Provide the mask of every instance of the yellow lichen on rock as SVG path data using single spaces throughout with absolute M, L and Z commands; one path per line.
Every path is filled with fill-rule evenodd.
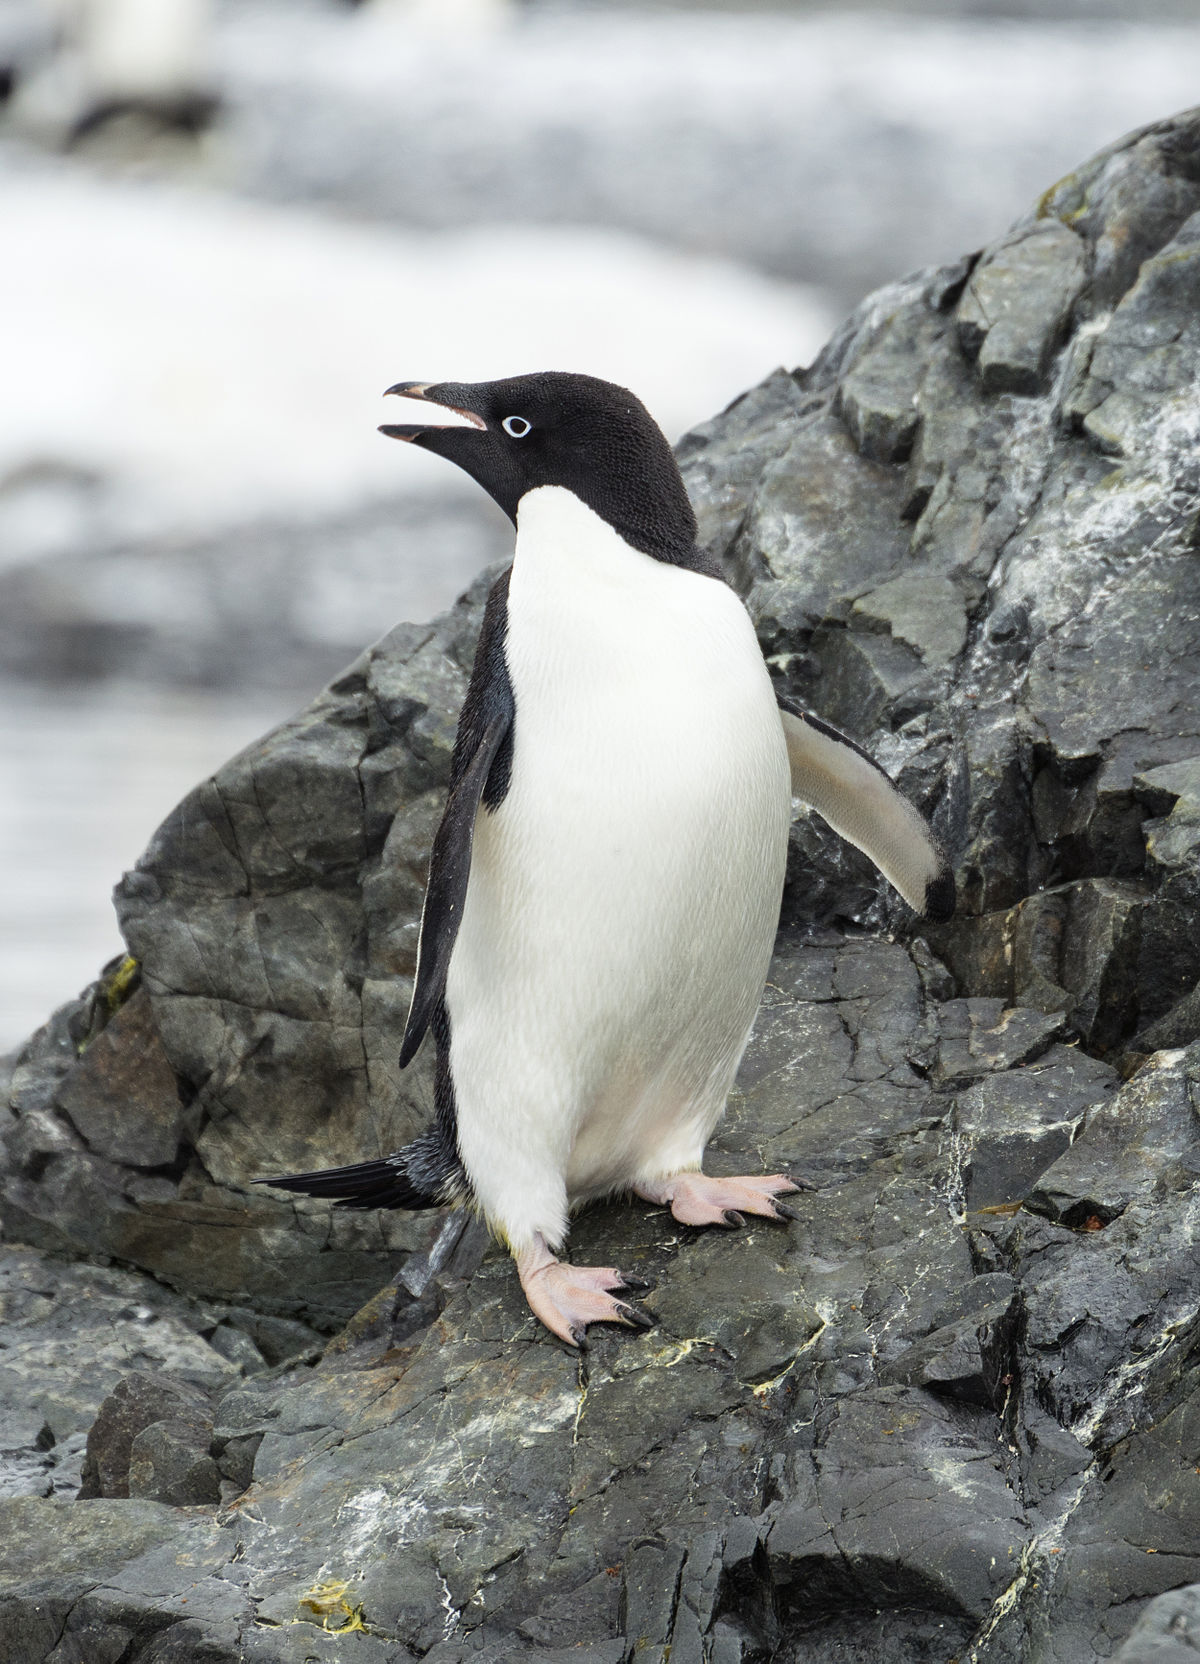
M 348 1582 L 326 1581 L 316 1585 L 300 1598 L 298 1605 L 315 1616 L 322 1628 L 331 1632 L 342 1633 L 365 1630 L 362 1605 L 351 1605 L 347 1597 L 350 1586 Z
M 103 987 L 103 994 L 110 1016 L 120 1008 L 133 990 L 133 985 L 141 970 L 137 959 L 127 953 Z

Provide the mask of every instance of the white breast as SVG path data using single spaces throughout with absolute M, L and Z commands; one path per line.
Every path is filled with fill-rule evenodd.
M 523 498 L 509 597 L 506 654 L 517 709 L 511 786 L 498 811 L 479 815 L 469 889 L 447 985 L 461 1152 L 481 1200 L 496 1222 L 490 1193 L 537 1190 L 525 1152 L 549 1150 L 572 1200 L 693 1163 L 720 1112 L 757 1006 L 777 921 L 791 803 L 787 754 L 773 692 L 746 611 L 725 584 L 642 555 L 567 490 L 544 486 Z M 521 1222 L 500 1221 L 511 1239 Z

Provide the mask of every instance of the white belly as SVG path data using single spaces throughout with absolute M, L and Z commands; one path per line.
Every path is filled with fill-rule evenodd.
M 787 753 L 773 692 L 747 615 L 735 595 L 716 580 L 665 565 L 628 548 L 607 525 L 564 489 L 542 488 L 523 499 L 510 593 L 506 654 L 517 707 L 511 788 L 497 812 L 479 812 L 468 894 L 446 985 L 461 1154 L 484 1211 L 517 1247 L 528 1232 L 562 1235 L 557 1222 L 544 1218 L 556 1183 L 562 1226 L 567 1203 L 694 1165 L 721 1111 L 756 1010 L 776 930 L 791 801 Z

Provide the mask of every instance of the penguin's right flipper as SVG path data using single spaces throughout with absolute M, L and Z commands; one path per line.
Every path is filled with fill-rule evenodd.
M 888 776 L 855 742 L 811 714 L 780 705 L 780 714 L 788 749 L 793 795 L 817 810 L 835 832 L 866 854 L 914 910 L 938 921 L 951 917 L 956 902 L 953 871 L 923 816 L 896 788 Z
M 401 1068 L 412 1060 L 442 998 L 468 886 L 475 821 L 481 803 L 494 810 L 507 791 L 514 705 L 504 652 L 510 567 L 498 578 L 489 595 L 470 680 L 456 736 L 448 798 L 433 844 L 419 936 L 415 985 L 399 1057 Z

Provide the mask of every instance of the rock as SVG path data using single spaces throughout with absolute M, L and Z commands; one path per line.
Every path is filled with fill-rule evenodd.
M 1129 1637 L 1116 1655 L 1118 1664 L 1193 1664 L 1200 1647 L 1200 1585 L 1191 1585 L 1157 1597 L 1146 1607 Z
M 1200 983 L 1182 999 L 1165 1015 L 1145 1029 L 1130 1042 L 1130 1054 L 1135 1060 L 1142 1061 L 1149 1055 L 1158 1050 L 1185 1046 L 1200 1037 Z
M 1160 1185 L 1173 1182 L 1188 1187 L 1194 1182 L 1190 1162 L 1195 1137 L 1196 1085 L 1200 1078 L 1200 1048 L 1157 1054 L 1111 1102 L 1095 1104 L 1086 1115 L 1082 1130 L 1067 1151 L 1045 1171 L 1027 1203 L 1031 1210 L 1068 1225 L 1099 1230 L 1121 1216 L 1135 1199 L 1160 1197 Z
M 1135 791 L 1153 815 L 1165 815 L 1182 808 L 1185 814 L 1194 815 L 1200 807 L 1200 756 L 1153 769 L 1136 776 L 1133 783 Z
M 221 1500 L 220 1471 L 210 1452 L 211 1424 L 201 1418 L 170 1417 L 151 1423 L 135 1435 L 129 1447 L 128 1495 L 184 1506 L 214 1503 Z M 231 1470 L 249 1479 L 246 1462 L 237 1463 L 236 1458 Z M 252 1455 L 248 1469 L 252 1473 Z
M 114 1162 L 143 1168 L 170 1167 L 176 1159 L 186 1120 L 176 1077 L 159 1042 L 147 993 L 140 987 L 89 1045 L 54 1101 L 90 1150 Z
M 120 908 L 143 970 L 143 988 L 78 1059 L 62 1023 L 40 1039 L 13 1079 L 21 1116 L 12 1125 L 9 1228 L 36 1245 L 107 1254 L 151 1268 L 184 1291 L 332 1327 L 352 1314 L 392 1270 L 396 1250 L 426 1248 L 436 1225 L 428 1216 L 338 1217 L 331 1237 L 324 1217 L 249 1188 L 251 1177 L 306 1162 L 312 1128 L 322 1127 L 331 1162 L 365 1113 L 375 1118 L 382 1148 L 392 1148 L 415 1128 L 431 1104 L 428 1064 L 399 1080 L 388 1036 L 403 1021 L 424 871 L 483 584 L 440 631 L 402 627 L 373 667 L 371 654 L 329 694 L 322 713 L 298 718 L 285 733 L 233 761 L 162 829 L 146 859 L 123 886 Z M 129 1054 L 138 1089 L 116 1117 L 106 1112 L 103 1093 L 119 1092 L 120 1033 L 141 1024 Z M 393 661 L 397 647 L 413 655 L 406 671 Z M 363 905 L 379 923 L 364 928 Z M 106 1128 L 97 1145 L 83 1134 Z M 340 709 L 348 696 L 358 716 Z
M 151 1403 L 112 1458 L 113 1483 L 171 1498 L 80 1501 L 66 1531 L 56 1497 L 0 1500 L 17 1571 L 0 1604 L 0 1657 L 178 1660 L 405 1659 L 687 1659 L 970 1658 L 977 1664 L 1081 1664 L 1116 1654 L 1155 1597 L 1200 1583 L 1200 1323 L 1194 1213 L 1200 1158 L 1200 1043 L 1186 1031 L 1200 974 L 1197 408 L 1200 348 L 1191 284 L 1200 189 L 1200 114 L 1136 134 L 1077 170 L 992 250 L 872 296 L 808 371 L 774 375 L 680 447 L 707 545 L 745 596 L 780 688 L 857 733 L 933 820 L 957 864 L 959 914 L 923 937 L 869 869 L 807 816 L 794 827 L 781 932 L 752 1043 L 708 1159 L 713 1171 L 786 1170 L 807 1180 L 792 1222 L 705 1236 L 627 1202 L 587 1210 L 573 1227 L 572 1252 L 646 1277 L 653 1331 L 599 1336 L 580 1358 L 538 1332 L 507 1257 L 459 1219 L 343 1216 L 248 1188 L 254 1174 L 388 1150 L 429 1113 L 428 1064 L 396 1074 L 426 859 L 482 599 L 480 584 L 445 618 L 385 636 L 302 713 L 197 787 L 159 832 L 117 896 L 132 961 L 46 1025 L 10 1064 L 1 1207 L 28 1279 L 50 1274 L 51 1256 L 110 1255 L 127 1268 L 74 1267 L 61 1325 L 120 1279 L 153 1288 L 206 1367 L 161 1365 L 207 1393 L 212 1416 Z M 14 1420 L 14 1485 L 50 1489 L 38 1412 Z M 76 1411 L 103 1449 L 110 1377 Z M 18 1387 L 50 1379 L 49 1357 L 33 1355 Z M 113 1376 L 138 1368 L 121 1328 Z
M 1036 1059 L 1064 1032 L 1065 1025 L 1060 1014 L 1045 1015 L 1037 1011 L 1004 1007 L 1001 1000 L 972 999 L 947 1001 L 939 1011 L 939 1040 L 934 1074 L 941 1085 L 960 1086 L 998 1070 L 1008 1070 Z
M 883 1379 L 925 1386 L 935 1393 L 1002 1412 L 1014 1377 L 1016 1330 L 1020 1312 L 1015 1281 L 1002 1273 L 975 1277 L 960 1296 L 950 1301 L 930 1333 L 893 1361 L 883 1373 Z
M 493 1249 L 469 1283 L 454 1279 L 455 1242 L 430 1259 L 451 1276 L 440 1317 L 413 1333 L 375 1312 L 319 1363 L 230 1385 L 214 1402 L 211 1451 L 232 1486 L 254 1481 L 231 1515 L 222 1563 L 195 1579 L 208 1615 L 192 1619 L 215 1658 L 231 1656 L 251 1611 L 270 1635 L 357 1624 L 410 1650 L 466 1648 L 497 1659 L 515 1650 L 537 1658 L 586 1639 L 601 1646 L 624 1621 L 631 1646 L 699 1652 L 721 1624 L 722 1645 L 762 1646 L 779 1602 L 787 1626 L 808 1626 L 828 1604 L 858 1633 L 849 1613 L 903 1600 L 898 1634 L 965 1637 L 984 1619 L 1023 1540 L 1014 1497 L 993 1452 L 1019 1290 L 1001 1270 L 974 1276 L 939 1135 L 955 1088 L 937 1087 L 907 1061 L 925 1046 L 961 1044 L 962 1008 L 940 1011 L 902 945 L 829 935 L 825 943 L 785 942 L 733 1105 L 711 1157 L 716 1171 L 764 1160 L 816 1177 L 823 1188 L 796 1199 L 800 1220 L 784 1229 L 756 1223 L 730 1237 L 672 1229 L 662 1212 L 614 1206 L 585 1214 L 574 1235 L 580 1257 L 620 1261 L 650 1279 L 659 1328 L 631 1347 L 622 1336 L 598 1336 L 585 1363 L 537 1339 L 507 1257 Z M 1053 1051 L 1037 1013 L 986 1011 L 982 1032 L 1011 1036 L 981 1049 L 992 1081 L 1021 1077 L 1035 1035 Z M 162 1536 L 164 1562 L 192 1553 L 188 1510 Z M 173 1589 L 137 1570 L 144 1599 L 162 1619 Z M 93 1598 L 88 1621 L 117 1622 L 110 1596 Z M 825 1546 L 802 1551 L 795 1533 L 802 1525 Z M 426 1274 L 411 1259 L 403 1274 L 421 1288 Z
M 162 1501 L 177 1501 L 181 1498 L 157 1494 L 162 1490 L 185 1485 L 178 1454 L 184 1449 L 208 1452 L 212 1423 L 205 1396 L 169 1378 L 138 1373 L 122 1377 L 102 1404 L 88 1434 L 80 1498 L 139 1496 Z M 210 1494 L 187 1497 L 189 1501 L 217 1501 L 215 1483 Z
M 875 307 L 870 339 L 863 341 L 854 364 L 840 380 L 836 395 L 836 411 L 850 432 L 859 454 L 884 464 L 907 461 L 920 425 L 918 397 L 926 366 L 919 345 L 935 346 L 939 329 L 934 318 L 917 320 L 915 325 L 908 307 L 888 308 L 885 296 L 903 294 L 903 288 L 884 292 L 884 304 Z
M 1049 362 L 1064 336 L 1088 272 L 1088 251 L 1086 241 L 1060 220 L 1050 217 L 1025 227 L 979 262 L 970 276 L 957 311 L 958 340 L 965 354 L 976 359 L 984 392 L 1032 395 L 1042 391 Z
M 966 986 L 1063 1015 L 1072 1033 L 1103 1051 L 1111 1050 L 1131 1033 L 1145 998 L 1149 1004 L 1156 999 L 1157 968 L 1143 953 L 1143 916 L 1152 907 L 1143 886 L 1091 877 L 1056 889 L 1040 891 L 1005 912 L 960 918 L 931 933 L 951 969 Z
M 264 1368 L 264 1349 L 272 1363 L 312 1345 L 316 1335 L 298 1325 L 295 1333 L 272 1329 L 272 1321 L 249 1313 L 199 1306 L 170 1293 L 152 1278 L 111 1267 L 62 1263 L 26 1248 L 2 1246 L 0 1250 L 0 1495 L 74 1495 L 80 1484 L 86 1437 L 101 1404 L 124 1376 L 169 1377 L 181 1393 L 192 1387 L 204 1393 L 239 1379 L 244 1365 L 229 1359 L 216 1343 L 222 1335 L 239 1334 L 254 1353 L 252 1368 Z M 263 1343 L 261 1350 L 238 1324 L 246 1322 Z
M 983 1075 L 957 1098 L 950 1125 L 961 1142 L 960 1154 L 966 1209 L 1001 1208 L 1024 1202 L 1036 1180 L 1070 1147 L 1082 1124 L 1085 1112 L 1094 1104 L 1105 1101 L 1120 1084 L 1115 1070 L 1078 1049 L 1054 1044 L 1019 1069 Z
M 942 575 L 925 577 L 913 574 L 894 578 L 855 602 L 851 617 L 861 617 L 869 627 L 883 626 L 894 638 L 912 647 L 926 664 L 938 669 L 950 662 L 962 650 L 967 638 L 966 606 L 961 592 Z
M 260 1433 L 225 1439 L 219 1449 L 216 1461 L 219 1478 L 229 1482 L 235 1493 L 240 1494 L 249 1486 L 253 1475 L 253 1465 L 261 1440 Z M 213 1449 L 218 1448 L 214 1438 Z

